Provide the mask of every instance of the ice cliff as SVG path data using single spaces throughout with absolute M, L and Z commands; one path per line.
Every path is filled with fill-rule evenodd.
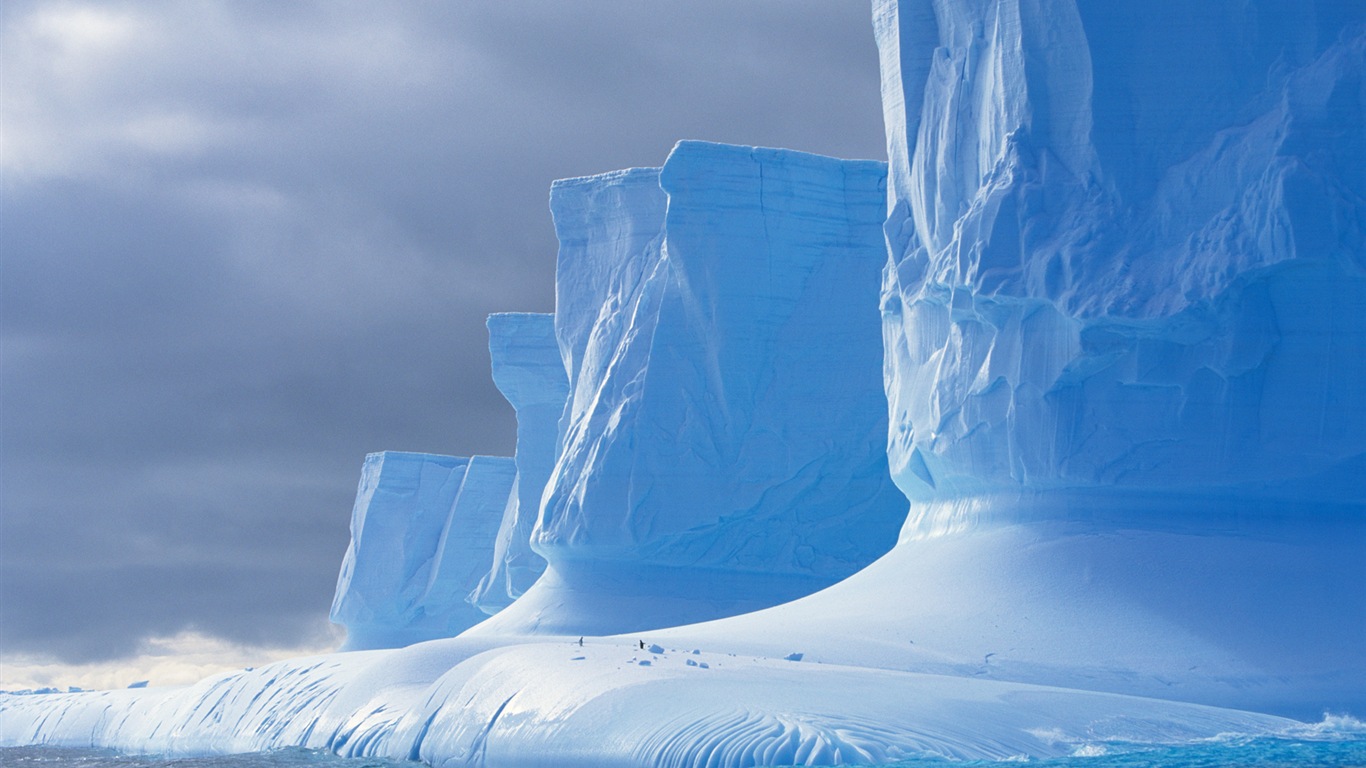
M 370 455 L 364 465 L 352 518 L 352 540 L 343 561 L 331 615 L 333 621 L 347 628 L 346 650 L 392 648 L 460 633 L 511 603 L 539 578 L 546 562 L 531 549 L 530 536 L 540 498 L 557 454 L 559 422 L 568 389 L 550 314 L 500 313 L 488 318 L 493 380 L 516 411 L 518 427 L 516 455 L 513 459 L 480 456 L 465 458 L 389 451 Z
M 829 585 L 863 567 L 891 547 L 907 505 L 890 480 L 883 445 L 886 430 L 877 303 L 878 274 L 885 259 L 882 232 L 885 165 L 869 161 L 845 161 L 788 151 L 682 141 L 660 169 L 636 169 L 555 183 L 550 202 L 560 243 L 555 328 L 570 386 L 559 456 L 544 495 L 531 541 L 551 565 L 543 584 L 479 632 L 525 631 L 602 634 L 715 618 L 781 603 Z
M 1076 0 L 875 3 L 890 165 L 887 235 L 890 253 L 882 295 L 890 425 L 888 456 L 896 482 L 913 503 L 898 557 L 949 567 L 949 576 L 912 569 L 917 580 L 940 586 L 936 600 L 902 608 L 907 622 L 932 620 L 952 598 L 996 607 L 980 618 L 1002 632 L 1070 648 L 1076 637 L 1040 635 L 1030 616 L 1084 616 L 1088 648 L 1051 662 L 1022 649 L 993 655 L 993 663 L 1112 668 L 1092 684 L 1155 694 L 1142 680 L 1163 680 L 1173 696 L 1269 709 L 1361 706 L 1366 677 L 1366 9 L 1360 2 L 1078 3 Z M 1038 553 L 973 588 L 951 575 L 973 556 L 1006 558 L 1025 546 Z M 1159 647 L 1185 632 L 1206 645 L 1208 662 L 1182 673 L 1178 663 L 1191 646 Z M 1133 636 L 1156 638 L 1147 651 L 1120 662 L 1100 647 L 1120 648 Z M 981 637 L 968 625 L 945 646 L 979 647 Z M 1098 681 L 1126 669 L 1131 682 Z
M 892 431 L 888 449 L 899 487 L 915 502 L 1050 488 L 1118 488 L 1360 502 L 1366 458 L 1366 250 L 1366 135 L 1362 119 L 1363 5 L 1357 2 L 1264 1 L 1239 4 L 1168 2 L 888 2 L 875 4 L 891 168 L 887 233 L 891 255 L 883 296 Z
M 457 634 L 482 620 L 485 615 L 469 603 L 467 596 L 486 572 L 504 507 L 514 481 L 515 467 L 511 459 L 480 456 L 468 458 L 388 451 L 369 455 L 365 460 L 351 522 L 352 540 L 344 557 L 331 614 L 332 621 L 347 627 L 347 649 L 390 648 Z

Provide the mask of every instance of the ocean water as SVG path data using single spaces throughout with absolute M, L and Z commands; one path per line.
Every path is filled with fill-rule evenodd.
M 898 768 L 1001 768 L 1020 764 L 1056 768 L 1366 768 L 1366 735 L 1326 739 L 1258 738 L 1221 740 L 1176 746 L 1117 744 L 1091 745 L 1080 748 L 1075 756 L 1054 759 L 993 762 L 924 758 L 893 763 Z M 368 758 L 343 758 L 325 753 L 299 749 L 239 755 L 185 758 L 165 758 L 150 756 L 123 756 L 107 751 L 38 747 L 0 748 L 0 766 L 7 768 L 419 768 L 419 763 Z

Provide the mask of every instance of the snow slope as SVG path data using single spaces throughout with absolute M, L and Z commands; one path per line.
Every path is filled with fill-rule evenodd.
M 179 754 L 258 751 L 291 744 L 326 749 L 345 755 L 420 759 L 436 766 L 714 766 L 870 764 L 920 754 L 989 759 L 1063 755 L 1108 739 L 1179 741 L 1230 733 L 1279 732 L 1297 725 L 1281 718 L 1156 700 L 975 679 L 732 655 L 709 648 L 655 646 L 642 652 L 633 640 L 596 640 L 581 646 L 567 639 L 521 644 L 454 638 L 394 650 L 359 652 L 292 661 L 213 678 L 185 688 L 0 698 L 0 743 L 100 744 L 124 750 Z

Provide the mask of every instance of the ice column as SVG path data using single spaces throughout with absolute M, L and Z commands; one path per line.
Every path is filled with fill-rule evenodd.
M 558 444 L 558 422 L 564 410 L 568 389 L 565 371 L 556 340 L 553 314 L 502 313 L 490 315 L 487 321 L 494 383 L 517 411 L 516 481 L 508 498 L 493 553 L 493 563 L 468 598 L 487 614 L 496 613 L 527 590 L 540 576 L 546 566 L 544 560 L 530 548 L 530 539 L 543 491 L 554 463 Z

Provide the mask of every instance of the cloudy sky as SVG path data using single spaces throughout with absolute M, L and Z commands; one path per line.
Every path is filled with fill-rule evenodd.
M 0 8 L 0 683 L 0 688 L 45 684 L 122 685 L 144 676 L 165 684 L 199 676 L 216 663 L 243 664 L 335 643 L 326 620 L 363 455 L 381 449 L 508 455 L 513 447 L 513 415 L 489 380 L 484 316 L 493 311 L 552 311 L 555 241 L 545 201 L 552 179 L 660 162 L 682 137 L 788 147 L 846 157 L 884 157 L 875 50 L 866 0 L 642 0 L 409 2 L 166 0 L 83 2 L 7 0 Z

